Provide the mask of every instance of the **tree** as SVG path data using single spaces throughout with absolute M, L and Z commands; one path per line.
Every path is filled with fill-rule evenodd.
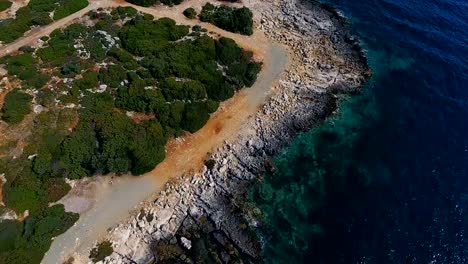
M 183 129 L 193 133 L 202 128 L 209 118 L 209 114 L 205 103 L 201 102 L 192 102 L 194 103 L 187 104 L 185 108 L 183 119 L 182 126 Z
M 113 248 L 111 242 L 107 241 L 103 241 L 96 246 L 98 247 L 93 248 L 90 253 L 90 257 L 95 263 L 101 261 L 103 261 L 106 257 L 111 255 L 113 252 Z
M 83 177 L 91 173 L 92 166 L 92 158 L 96 155 L 97 147 L 96 143 L 97 139 L 94 131 L 90 125 L 81 121 L 77 128 L 62 144 L 62 153 L 61 160 L 62 166 L 66 169 L 68 176 L 75 179 Z
M 11 7 L 12 4 L 13 3 L 8 0 L 0 0 L 0 12 L 6 10 Z
M 31 111 L 30 107 L 30 103 L 32 99 L 31 96 L 16 89 L 14 89 L 8 93 L 5 97 L 4 104 L 2 110 L 2 119 L 8 123 L 12 124 L 16 124 L 22 121 L 27 114 Z
M 190 19 L 194 19 L 197 15 L 197 13 L 194 8 L 188 8 L 183 11 L 184 16 L 185 16 Z
M 200 16 L 200 20 L 206 22 L 211 23 L 221 28 L 231 32 L 238 33 L 245 35 L 253 35 L 253 15 L 251 11 L 247 7 L 237 8 L 226 6 L 227 5 L 215 6 L 211 3 L 207 3 L 202 9 Z
M 127 2 L 137 5 L 147 7 L 154 5 L 159 0 L 127 0 Z

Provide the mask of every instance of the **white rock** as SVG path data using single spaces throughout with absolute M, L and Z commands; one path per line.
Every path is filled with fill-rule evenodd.
M 68 103 L 70 104 L 65 105 L 65 108 L 72 109 L 76 107 L 77 106 L 73 103 Z
M 190 240 L 184 237 L 181 237 L 181 242 L 184 247 L 189 250 L 191 249 L 192 245 Z
M 227 166 L 222 166 L 219 170 L 220 173 L 223 173 L 227 171 Z

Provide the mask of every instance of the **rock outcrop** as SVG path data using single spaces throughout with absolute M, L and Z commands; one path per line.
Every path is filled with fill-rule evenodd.
M 201 172 L 182 178 L 176 183 L 167 184 L 166 188 L 152 204 L 148 205 L 132 219 L 113 228 L 106 238 L 113 243 L 114 253 L 105 259 L 104 263 L 147 263 L 170 260 L 182 263 L 197 263 L 208 257 L 212 262 L 226 263 L 239 259 L 250 259 L 258 257 L 261 252 L 261 242 L 251 230 L 258 224 L 253 215 L 257 212 L 244 203 L 247 190 L 266 170 L 272 169 L 271 158 L 289 143 L 301 132 L 319 124 L 336 109 L 336 102 L 340 95 L 359 92 L 362 84 L 369 77 L 369 71 L 356 39 L 348 35 L 342 19 L 336 13 L 330 12 L 318 6 L 294 0 L 280 0 L 268 1 L 252 0 L 245 3 L 256 13 L 258 28 L 273 40 L 286 45 L 290 51 L 290 65 L 274 90 L 273 94 L 261 110 L 244 125 L 236 139 L 224 144 L 209 156 L 207 164 Z

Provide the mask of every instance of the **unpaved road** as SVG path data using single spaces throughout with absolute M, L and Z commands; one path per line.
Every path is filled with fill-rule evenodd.
M 236 135 L 241 127 L 249 117 L 253 115 L 269 96 L 271 89 L 287 65 L 288 59 L 287 53 L 283 47 L 272 44 L 261 32 L 257 32 L 252 36 L 244 36 L 225 31 L 209 24 L 187 19 L 182 13 L 185 8 L 194 7 L 200 10 L 207 0 L 186 0 L 181 5 L 169 8 L 162 6 L 148 8 L 135 6 L 121 0 L 91 1 L 89 6 L 72 15 L 47 26 L 40 28 L 26 36 L 0 49 L 0 57 L 17 50 L 21 47 L 37 41 L 40 37 L 50 34 L 53 30 L 67 26 L 91 10 L 101 7 L 131 6 L 142 12 L 153 14 L 156 18 L 169 17 L 182 24 L 192 25 L 200 25 L 217 34 L 232 38 L 242 47 L 253 51 L 257 60 L 261 60 L 264 64 L 257 81 L 253 86 L 238 93 L 232 98 L 221 105 L 220 109 L 213 115 L 205 126 L 196 133 L 185 137 L 177 143 L 173 141 L 169 146 L 166 159 L 151 172 L 139 177 L 123 176 L 115 180 L 110 185 L 109 181 L 103 180 L 95 188 L 95 195 L 89 210 L 81 214 L 77 223 L 63 234 L 55 238 L 42 263 L 51 264 L 63 263 L 71 256 L 80 256 L 75 263 L 87 262 L 87 254 L 94 243 L 105 235 L 108 229 L 128 218 L 146 202 L 151 202 L 163 188 L 165 183 L 172 178 L 201 169 L 205 156 L 211 151 Z

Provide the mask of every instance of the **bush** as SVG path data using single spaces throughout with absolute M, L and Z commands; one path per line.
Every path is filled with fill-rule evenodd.
M 32 99 L 30 95 L 23 93 L 16 89 L 14 89 L 7 94 L 5 98 L 4 104 L 2 108 L 2 119 L 8 123 L 15 124 L 21 122 L 27 114 L 31 111 L 30 107 L 30 103 Z
M 158 53 L 168 46 L 173 44 L 168 41 L 176 41 L 187 35 L 190 29 L 186 26 L 178 25 L 172 20 L 168 18 L 162 18 L 155 21 L 144 20 L 134 21 L 125 25 L 118 34 L 122 42 L 122 46 L 128 51 L 139 56 L 146 56 Z
M 50 77 L 46 75 L 39 73 L 38 68 L 37 60 L 32 57 L 31 53 L 24 53 L 11 57 L 7 57 L 4 62 L 7 64 L 6 68 L 11 75 L 16 75 L 28 85 L 34 87 L 38 89 L 45 85 L 50 79 Z M 22 51 L 26 51 L 31 50 L 26 47 L 22 47 Z
M 111 255 L 113 253 L 113 249 L 112 244 L 108 241 L 104 241 L 98 244 L 98 245 L 91 250 L 89 258 L 95 262 L 103 261 L 106 257 Z
M 131 7 L 123 7 L 119 6 L 111 12 L 111 15 L 118 15 L 121 19 L 129 17 L 132 18 L 137 17 L 135 16 L 139 13 L 138 12 L 135 8 Z
M 61 74 L 69 76 L 73 76 L 78 73 L 80 72 L 80 65 L 76 63 L 70 62 L 63 65 L 60 70 Z
M 182 0 L 160 0 L 160 1 L 162 4 L 171 6 L 174 5 L 178 5 L 182 3 L 184 1 Z
M 91 89 L 96 88 L 99 82 L 98 75 L 98 74 L 94 72 L 88 71 L 82 75 L 82 78 L 78 80 L 76 80 L 73 86 L 76 87 L 82 91 L 86 90 L 87 89 Z
M 237 8 L 227 6 L 223 5 L 219 6 L 215 6 L 209 3 L 207 3 L 203 8 L 201 13 L 199 17 L 201 21 L 206 22 L 212 23 L 218 27 L 231 32 L 238 33 L 245 35 L 253 35 L 253 15 L 251 11 L 247 7 Z
M 13 3 L 8 0 L 0 0 L 0 11 L 2 11 L 6 10 L 11 7 L 12 4 Z
M 190 19 L 194 19 L 197 15 L 197 13 L 194 8 L 188 8 L 183 11 L 184 16 L 185 16 Z
M 183 2 L 183 0 L 127 0 L 127 2 L 137 5 L 147 7 L 154 5 L 158 3 L 162 3 L 162 4 L 171 6 L 173 5 L 177 5 Z
M 182 126 L 183 129 L 193 133 L 202 128 L 209 118 L 209 113 L 207 109 L 206 103 L 200 102 L 195 102 L 186 105 L 184 112 Z
M 137 5 L 147 7 L 151 6 L 157 3 L 159 1 L 157 0 L 127 0 L 127 2 Z

